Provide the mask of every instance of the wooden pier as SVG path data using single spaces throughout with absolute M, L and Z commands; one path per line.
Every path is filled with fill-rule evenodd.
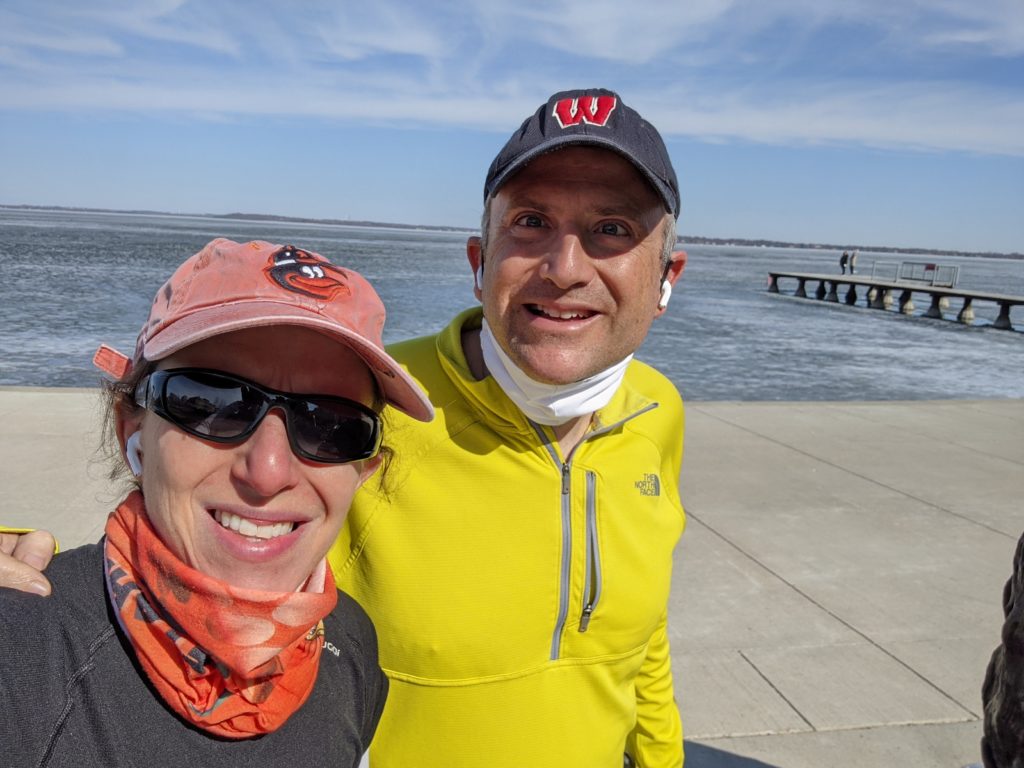
M 973 306 L 975 302 L 992 302 L 999 306 L 998 315 L 992 326 L 999 329 L 1014 330 L 1009 315 L 1012 307 L 1024 305 L 1024 297 L 966 290 L 905 281 L 892 281 L 854 275 L 819 274 L 788 272 L 769 272 L 768 292 L 780 294 L 779 283 L 783 278 L 798 281 L 794 296 L 808 299 L 808 284 L 818 284 L 812 290 L 813 298 L 827 302 L 840 303 L 840 293 L 844 304 L 856 305 L 858 288 L 865 290 L 867 307 L 885 310 L 897 304 L 899 312 L 908 315 L 914 312 L 913 294 L 926 294 L 929 301 L 929 308 L 923 313 L 924 317 L 942 319 L 951 299 L 959 299 L 963 302 L 956 316 L 957 321 L 966 324 L 974 323 L 975 315 Z

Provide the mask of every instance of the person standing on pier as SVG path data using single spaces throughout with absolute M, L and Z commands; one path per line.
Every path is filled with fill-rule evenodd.
M 848 252 L 844 251 L 841 256 L 839 262 L 841 269 L 841 274 L 846 274 L 846 270 L 849 258 Z
M 855 272 L 856 265 L 857 259 L 857 250 L 853 250 L 850 254 L 848 263 L 849 267 L 849 271 L 852 276 Z
M 673 686 L 667 616 L 674 548 L 686 522 L 678 491 L 683 437 L 683 401 L 665 376 L 633 358 L 655 319 L 663 314 L 687 256 L 675 248 L 680 199 L 677 177 L 658 130 L 609 90 L 589 89 L 556 93 L 512 134 L 486 173 L 481 236 L 468 238 L 466 253 L 480 307 L 460 312 L 441 333 L 391 346 L 388 350 L 428 392 L 438 415 L 429 427 L 396 414 L 391 433 L 396 456 L 389 490 L 363 485 L 329 558 L 339 584 L 365 607 L 378 629 L 381 665 L 390 677 L 390 697 L 369 754 L 372 768 L 520 768 L 581 768 L 622 765 L 624 752 L 638 768 L 681 768 L 684 741 Z M 9 560 L 0 556 L 0 584 Z

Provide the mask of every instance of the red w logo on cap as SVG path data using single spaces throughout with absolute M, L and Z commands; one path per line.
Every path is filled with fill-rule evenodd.
M 582 122 L 595 125 L 605 126 L 610 115 L 617 105 L 616 97 L 607 95 L 593 96 L 586 95 L 576 98 L 568 98 L 558 101 L 554 106 L 553 114 L 562 128 L 577 125 Z

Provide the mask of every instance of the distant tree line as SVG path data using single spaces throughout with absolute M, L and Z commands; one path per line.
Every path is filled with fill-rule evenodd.
M 471 228 L 436 225 L 421 225 L 363 220 L 309 218 L 252 213 L 204 214 L 176 213 L 148 210 L 132 210 L 80 207 L 0 204 L 0 208 L 17 209 L 148 215 L 193 216 L 239 220 L 299 223 L 345 226 L 377 227 L 397 229 L 454 232 L 475 232 Z M 729 238 L 713 238 L 687 235 L 678 239 L 680 243 L 694 245 L 726 245 L 810 249 L 815 250 L 872 252 L 966 257 L 983 257 L 1024 259 L 1024 253 L 973 252 L 881 246 L 868 246 L 853 244 L 827 244 L 755 239 Z
M 913 248 L 902 248 L 886 246 L 847 244 L 829 244 L 779 241 L 775 240 L 731 238 L 713 238 L 687 235 L 678 239 L 680 243 L 692 245 L 732 245 L 748 247 L 767 247 L 838 251 L 851 251 L 889 253 L 912 255 L 951 256 L 962 257 L 985 257 L 1015 259 L 1024 259 L 1024 254 L 1017 252 L 1008 253 L 979 251 L 975 252 Z

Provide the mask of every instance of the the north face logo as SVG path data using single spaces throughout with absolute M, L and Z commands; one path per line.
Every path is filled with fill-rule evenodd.
M 601 96 L 582 96 L 578 98 L 567 98 L 559 101 L 554 105 L 553 115 L 558 121 L 560 126 L 564 128 L 577 125 L 582 122 L 588 124 L 600 126 L 605 126 L 609 117 L 617 105 L 617 97 L 602 94 Z
M 649 473 L 644 475 L 641 480 L 636 481 L 635 486 L 639 491 L 641 495 L 648 496 L 660 496 L 660 482 L 657 474 Z

